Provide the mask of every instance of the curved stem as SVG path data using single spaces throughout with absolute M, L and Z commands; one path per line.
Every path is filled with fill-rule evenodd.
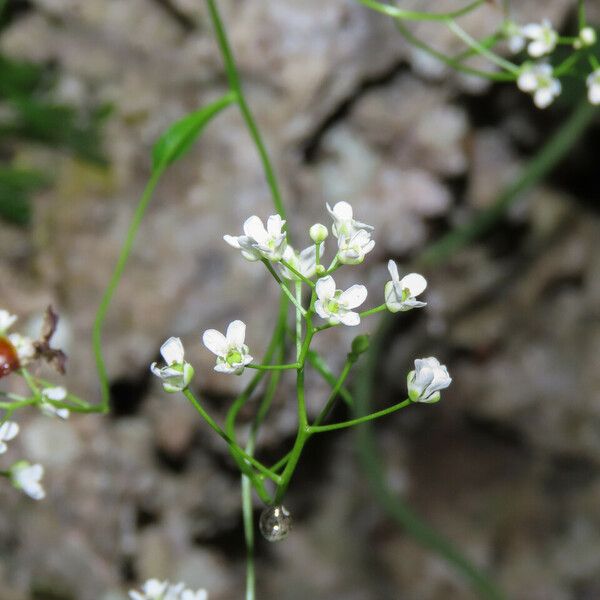
M 484 3 L 487 0 L 475 0 L 461 9 L 455 11 L 444 13 L 431 13 L 407 10 L 401 9 L 397 7 L 381 3 L 375 0 L 357 0 L 363 5 L 375 11 L 397 19 L 420 21 L 442 21 L 447 19 L 458 18 L 474 10 Z
M 259 154 L 265 175 L 277 212 L 285 219 L 286 215 L 278 182 L 265 145 L 255 120 L 244 96 L 239 75 L 222 20 L 214 0 L 206 0 L 211 20 L 214 27 L 219 47 L 224 61 L 229 84 L 236 93 L 240 111 Z
M 156 187 L 165 169 L 164 165 L 160 166 L 152 174 L 145 188 L 140 201 L 137 206 L 124 243 L 121 249 L 118 260 L 108 285 L 102 297 L 95 319 L 92 332 L 92 342 L 95 361 L 101 388 L 101 401 L 96 410 L 102 413 L 109 412 L 110 392 L 108 376 L 102 350 L 102 329 L 106 316 L 109 307 L 124 270 L 144 215 Z

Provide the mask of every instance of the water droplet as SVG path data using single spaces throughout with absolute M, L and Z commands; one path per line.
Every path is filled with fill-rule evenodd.
M 259 522 L 259 528 L 261 533 L 266 540 L 270 542 L 274 542 L 282 540 L 288 535 L 292 527 L 292 518 L 288 510 L 282 504 L 265 508 L 261 514 Z

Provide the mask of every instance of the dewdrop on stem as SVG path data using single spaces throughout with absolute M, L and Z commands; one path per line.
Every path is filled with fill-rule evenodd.
M 259 528 L 261 533 L 266 540 L 270 542 L 275 542 L 280 541 L 287 537 L 292 528 L 292 518 L 288 510 L 282 505 L 276 505 L 265 508 L 262 512 L 259 521 Z

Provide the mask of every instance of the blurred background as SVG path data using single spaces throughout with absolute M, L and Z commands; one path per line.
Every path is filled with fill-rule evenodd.
M 385 325 L 385 350 L 376 357 L 377 383 L 368 401 L 377 410 L 405 398 L 405 375 L 416 357 L 435 355 L 447 364 L 454 381 L 438 406 L 416 406 L 379 421 L 374 430 L 382 477 L 400 513 L 408 505 L 499 583 L 512 600 L 597 600 L 600 596 L 600 382 L 599 121 L 591 119 L 566 156 L 540 185 L 520 199 L 481 237 L 428 269 L 427 309 L 399 315 Z M 165 395 L 147 368 L 165 337 L 180 335 L 196 371 L 195 385 L 219 421 L 247 379 L 215 374 L 213 356 L 200 344 L 201 332 L 239 317 L 248 323 L 247 341 L 255 357 L 264 350 L 276 317 L 277 291 L 264 269 L 245 261 L 221 240 L 224 233 L 238 234 L 246 216 L 274 213 L 255 150 L 235 109 L 230 108 L 211 123 L 192 152 L 166 174 L 146 217 L 109 317 L 104 340 L 113 400 L 111 416 L 74 416 L 65 424 L 29 411 L 19 416 L 23 432 L 2 461 L 23 457 L 46 465 L 47 500 L 34 504 L 5 483 L 0 486 L 0 600 L 120 600 L 128 589 L 153 576 L 208 588 L 211 600 L 243 598 L 244 551 L 238 475 L 222 441 L 203 424 L 183 398 Z M 512 84 L 491 84 L 444 69 L 405 43 L 389 20 L 347 0 L 221 0 L 221 6 L 248 95 L 280 176 L 294 238 L 301 248 L 308 244 L 307 228 L 317 220 L 330 225 L 324 202 L 349 201 L 359 219 L 375 225 L 377 245 L 363 265 L 340 272 L 339 284 L 367 284 L 372 306 L 381 302 L 389 257 L 406 267 L 435 241 L 489 209 L 574 110 L 583 88 L 574 82 L 551 110 L 540 111 Z M 149 171 L 151 145 L 172 121 L 224 93 L 227 80 L 201 0 L 7 0 L 0 23 L 0 306 L 21 315 L 21 328 L 37 334 L 43 309 L 51 302 L 61 315 L 60 342 L 70 358 L 64 385 L 89 401 L 100 399 L 90 340 L 93 317 Z M 455 570 L 406 531 L 365 468 L 365 439 L 352 431 L 318 436 L 308 447 L 286 498 L 296 526 L 287 541 L 274 545 L 258 540 L 258 597 L 265 600 L 467 600 L 479 597 Z M 294 382 L 285 380 L 259 444 L 258 456 L 274 460 L 289 449 L 295 432 Z M 573 23 L 575 3 L 570 0 L 513 2 L 518 23 L 547 17 L 564 30 Z M 322 333 L 316 345 L 337 372 L 357 330 Z M 492 2 L 460 22 L 477 37 L 493 30 L 502 16 Z M 453 54 L 463 49 L 442 26 L 416 24 L 413 32 Z M 328 390 L 313 376 L 308 395 L 311 412 L 321 408 Z M 448 10 L 461 2 L 424 0 L 411 4 L 421 10 Z M 588 2 L 590 21 L 600 23 L 600 5 Z M 359 329 L 372 332 L 380 325 L 376 315 Z M 19 380 L 6 378 L 2 388 L 18 390 Z M 252 418 L 255 400 L 242 415 L 242 424 Z

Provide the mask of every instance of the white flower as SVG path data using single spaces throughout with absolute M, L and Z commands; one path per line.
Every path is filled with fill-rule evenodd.
M 156 362 L 151 363 L 151 372 L 162 380 L 163 389 L 169 393 L 173 393 L 180 392 L 188 386 L 194 374 L 194 370 L 192 366 L 184 360 L 184 348 L 180 338 L 171 337 L 160 347 L 160 352 L 167 366 L 158 367 Z
M 58 386 L 56 387 L 51 387 L 43 389 L 41 393 L 42 397 L 42 402 L 40 405 L 40 410 L 46 415 L 52 417 L 57 417 L 64 420 L 68 419 L 70 414 L 69 409 L 55 406 L 51 401 L 64 401 L 67 396 L 67 391 L 64 387 Z
M 328 231 L 327 227 L 320 223 L 316 223 L 310 227 L 309 234 L 311 238 L 315 244 L 321 244 L 328 236 Z
M 185 589 L 181 595 L 181 600 L 208 600 L 208 594 L 206 590 L 200 589 L 195 592 L 190 589 Z
M 450 384 L 452 380 L 449 375 L 446 366 L 440 364 L 438 360 L 433 357 L 415 360 L 415 370 L 411 371 L 407 377 L 408 391 L 409 398 L 413 402 L 434 403 L 440 400 L 440 390 L 447 388 Z
M 340 323 L 350 326 L 354 326 L 360 324 L 360 314 L 351 310 L 363 304 L 367 296 L 367 290 L 365 286 L 356 284 L 344 291 L 336 289 L 335 280 L 330 276 L 317 280 L 316 287 L 317 300 L 315 303 L 315 309 L 319 316 L 328 320 L 330 324 L 335 325 Z
M 513 22 L 506 22 L 504 29 L 504 33 L 508 40 L 508 44 L 510 51 L 514 54 L 521 52 L 525 46 L 526 42 L 522 27 Z
M 45 492 L 40 482 L 44 473 L 44 469 L 42 465 L 38 464 L 31 465 L 26 461 L 20 461 L 11 466 L 10 473 L 11 480 L 15 488 L 21 490 L 30 497 L 35 500 L 42 500 L 45 496 Z
M 25 366 L 35 358 L 36 352 L 33 340 L 18 333 L 13 333 L 8 336 L 8 339 L 14 347 L 17 353 L 19 360 L 20 366 Z
M 597 36 L 596 32 L 593 28 L 589 27 L 584 27 L 579 33 L 578 37 L 573 44 L 575 49 L 580 49 L 584 47 L 589 47 L 595 45 L 597 40 Z
M 7 447 L 6 442 L 12 440 L 18 435 L 19 431 L 19 426 L 16 422 L 10 421 L 6 421 L 0 425 L 0 454 L 6 453 Z
M 416 296 L 420 295 L 427 287 L 427 280 L 421 275 L 416 273 L 412 273 L 405 276 L 400 280 L 397 266 L 395 262 L 391 260 L 388 263 L 388 267 L 392 280 L 386 283 L 384 290 L 385 303 L 388 309 L 393 313 L 400 311 L 405 311 L 426 306 L 426 303 L 416 300 Z
M 225 335 L 214 329 L 210 329 L 204 332 L 203 337 L 203 342 L 206 347 L 217 356 L 217 361 L 214 370 L 219 372 L 241 374 L 246 366 L 254 359 L 249 353 L 248 347 L 244 344 L 246 328 L 245 323 L 239 320 L 235 320 L 229 324 Z
M 9 313 L 9 312 L 3 309 L 0 309 L 0 334 L 4 334 L 16 321 L 18 317 Z
M 131 600 L 161 600 L 169 585 L 167 581 L 160 581 L 156 579 L 150 579 L 143 584 L 141 593 L 135 590 L 131 590 L 129 593 Z
M 554 30 L 550 21 L 546 19 L 539 23 L 532 23 L 524 26 L 522 30 L 525 37 L 531 40 L 527 48 L 529 55 L 535 58 L 538 58 L 544 55 L 552 52 L 555 48 L 558 41 L 558 33 Z
M 305 277 L 310 279 L 316 274 L 316 247 L 314 244 L 298 253 L 288 244 L 283 255 L 283 260 Z M 280 265 L 281 274 L 284 278 L 292 280 L 298 280 L 299 278 L 283 265 Z M 319 248 L 319 257 L 323 254 L 321 245 Z
M 359 229 L 350 236 L 340 236 L 338 242 L 338 259 L 343 264 L 353 265 L 363 262 L 365 255 L 372 250 L 375 245 L 375 241 L 371 239 L 371 233 L 364 229 Z
M 364 223 L 357 221 L 353 218 L 353 209 L 349 203 L 341 201 L 334 205 L 333 210 L 327 202 L 326 205 L 327 209 L 334 221 L 332 228 L 333 233 L 336 238 L 345 237 L 350 237 L 359 230 L 362 229 L 370 231 L 374 229 L 373 227 Z
M 595 71 L 588 75 L 587 79 L 588 97 L 590 103 L 594 105 L 600 105 L 600 69 L 595 70 Z
M 241 250 L 242 255 L 249 261 L 255 261 L 265 257 L 268 260 L 276 262 L 281 259 L 285 250 L 287 243 L 286 233 L 282 231 L 285 221 L 278 215 L 273 215 L 268 218 L 266 229 L 262 221 L 258 216 L 251 216 L 243 224 L 244 235 L 240 236 L 225 235 L 223 239 L 230 245 L 235 248 Z
M 522 91 L 533 94 L 534 98 L 534 102 L 538 108 L 543 109 L 550 105 L 561 92 L 561 86 L 560 81 L 552 76 L 553 71 L 552 66 L 547 63 L 526 64 L 518 78 L 517 85 Z
M 162 581 L 155 579 L 150 579 L 143 584 L 141 591 L 131 590 L 129 593 L 131 600 L 208 600 L 208 595 L 206 590 L 200 589 L 196 592 L 190 589 L 185 589 L 185 583 L 171 584 L 167 581 Z

